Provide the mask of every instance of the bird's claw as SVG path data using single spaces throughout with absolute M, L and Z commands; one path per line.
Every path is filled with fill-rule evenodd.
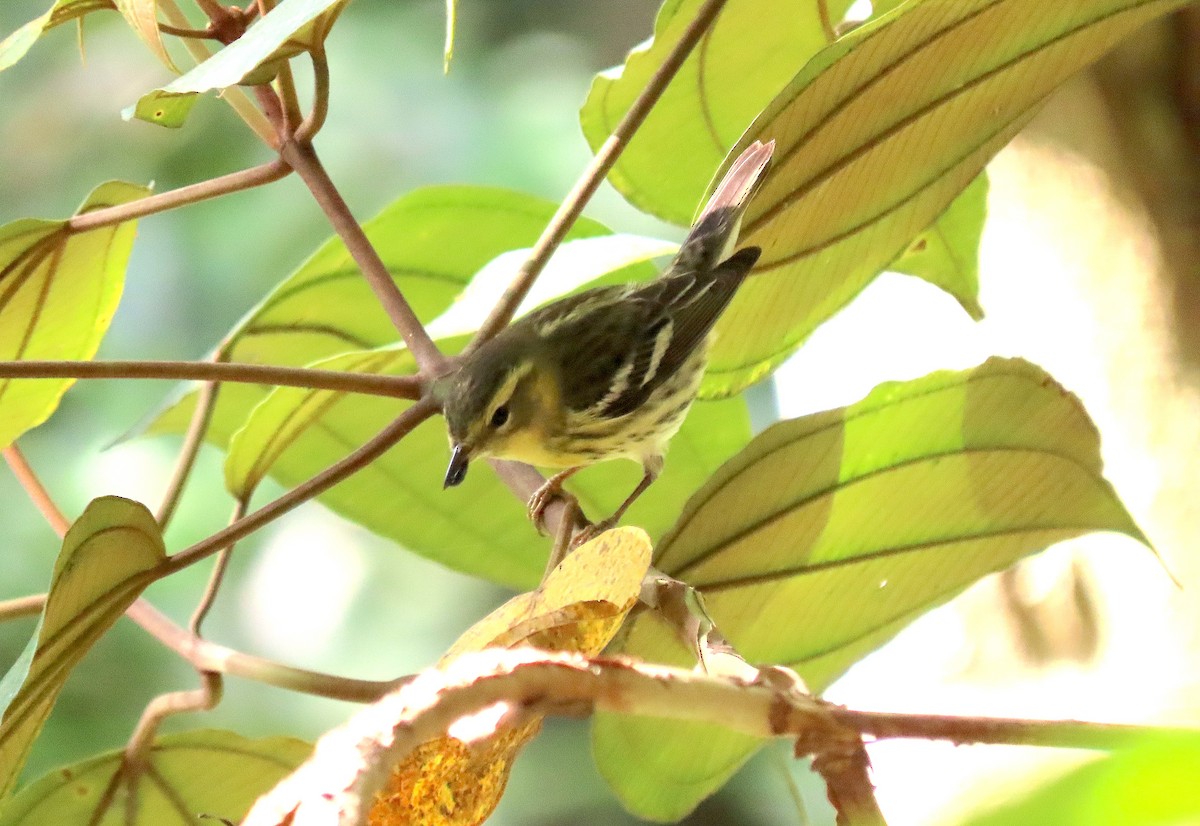
M 616 526 L 617 520 L 611 517 L 589 525 L 582 529 L 573 536 L 571 542 L 571 548 L 574 549 L 597 537 L 606 531 Z
M 556 499 L 569 497 L 574 498 L 571 494 L 563 490 L 561 483 L 552 478 L 536 490 L 529 499 L 527 505 L 527 515 L 540 535 L 546 535 L 545 512 Z

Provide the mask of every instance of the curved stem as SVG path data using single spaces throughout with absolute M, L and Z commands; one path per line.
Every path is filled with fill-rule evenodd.
M 303 503 L 317 496 L 368 465 L 388 450 L 419 424 L 435 412 L 436 403 L 427 397 L 408 408 L 371 440 L 345 458 L 258 510 L 236 521 L 221 531 L 170 557 L 163 567 L 164 575 L 181 569 L 215 553 L 230 544 L 244 537 Z
M 297 130 L 297 140 L 306 141 L 320 131 L 327 117 L 330 87 L 329 68 L 326 55 L 323 48 L 317 48 L 310 52 L 313 67 L 314 79 L 313 108 L 311 112 Z
M 467 349 L 468 353 L 495 335 L 507 325 L 546 264 L 618 158 L 691 52 L 714 22 L 727 0 L 707 0 L 682 34 L 679 40 L 602 146 L 550 221 L 512 282 Z
M 201 444 L 210 424 L 215 403 L 219 390 L 219 385 L 214 382 L 207 382 L 200 389 L 197 400 L 172 477 L 163 496 L 156 518 L 161 530 L 165 531 L 176 509 L 184 488 L 194 466 Z
M 204 593 L 189 622 L 189 632 L 198 639 L 201 635 L 201 627 L 214 602 L 222 582 L 235 545 L 232 543 L 224 549 L 219 554 Z M 240 497 L 236 503 L 230 520 L 231 524 L 244 517 L 249 505 L 249 497 Z
M 311 143 L 307 141 L 287 141 L 281 149 L 281 156 L 303 179 L 359 267 L 371 288 L 409 348 L 423 373 L 436 374 L 444 370 L 447 363 L 397 286 L 375 248 L 370 242 L 321 163 Z
M 0 378 L 45 379 L 53 378 L 190 380 L 216 382 L 232 382 L 331 390 L 413 400 L 420 397 L 420 382 L 417 376 L 393 376 L 245 363 L 168 361 L 115 360 L 111 361 L 0 361 Z
M 127 221 L 227 194 L 252 188 L 276 181 L 286 176 L 291 170 L 283 161 L 276 159 L 264 164 L 133 201 L 88 212 L 68 219 L 66 223 L 68 231 L 78 233 Z

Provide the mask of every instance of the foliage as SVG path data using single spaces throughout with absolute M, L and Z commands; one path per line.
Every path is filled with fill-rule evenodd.
M 744 393 L 888 268 L 920 277 L 951 295 L 972 318 L 981 318 L 976 257 L 986 209 L 985 163 L 1024 125 L 1051 91 L 1142 24 L 1181 6 L 1184 0 L 1092 0 L 1048 6 L 1035 0 L 879 3 L 867 22 L 843 21 L 849 2 L 748 0 L 665 0 L 649 41 L 594 81 L 579 118 L 598 165 L 562 206 L 512 189 L 437 185 L 406 192 L 359 226 L 312 145 L 330 113 L 327 37 L 349 10 L 343 0 L 284 0 L 237 9 L 197 0 L 198 29 L 170 0 L 60 1 L 0 42 L 0 71 L 21 62 L 48 30 L 98 11 L 115 10 L 164 67 L 194 66 L 131 104 L 126 116 L 180 128 L 219 95 L 277 157 L 260 166 L 161 193 L 124 181 L 99 184 L 71 219 L 21 219 L 0 228 L 0 358 L 0 441 L 14 470 L 24 466 L 15 441 L 54 413 L 76 377 L 191 378 L 133 435 L 189 434 L 159 513 L 115 495 L 95 499 L 66 533 L 30 646 L 0 682 L 0 785 L 8 796 L 67 676 L 124 611 L 203 675 L 202 695 L 150 706 L 127 751 L 99 756 L 37 781 L 0 804 L 0 822 L 184 822 L 195 811 L 235 819 L 293 768 L 295 773 L 255 806 L 249 822 L 290 822 L 308 778 L 343 783 L 337 818 L 370 823 L 477 823 L 488 816 L 502 795 L 513 759 L 550 713 L 594 713 L 593 755 L 625 807 L 645 818 L 677 820 L 722 786 L 769 735 L 796 734 L 780 708 L 811 711 L 813 740 L 796 740 L 820 760 L 862 746 L 863 733 L 812 698 L 907 624 L 977 581 L 1059 541 L 1095 531 L 1118 532 L 1148 544 L 1101 471 L 1099 435 L 1078 400 L 1037 366 L 1010 358 L 879 387 L 851 406 L 777 423 L 753 438 Z M 527 467 L 475 473 L 451 493 L 439 489 L 447 448 L 430 383 L 495 323 L 586 287 L 651 279 L 672 241 L 616 232 L 578 213 L 604 172 L 630 204 L 665 221 L 685 225 L 736 157 L 755 141 L 774 141 L 774 164 L 746 214 L 740 243 L 762 247 L 760 263 L 718 325 L 701 396 L 673 443 L 664 474 L 627 514 L 630 524 L 583 545 L 542 576 L 549 542 L 535 536 L 522 503 L 540 479 Z M 472 628 L 430 673 L 441 679 L 482 649 L 534 646 L 589 662 L 604 650 L 629 657 L 639 681 L 632 700 L 558 695 L 553 680 L 494 698 L 492 729 L 469 737 L 450 730 L 479 710 L 420 738 L 451 692 L 442 684 L 423 706 L 418 681 L 370 684 L 270 663 L 213 646 L 198 634 L 234 543 L 314 497 L 343 517 L 437 563 L 525 591 Z M 264 295 L 200 362 L 103 365 L 92 360 L 118 306 L 137 219 L 274 182 L 296 172 L 337 232 Z M 370 712 L 396 738 L 341 764 L 293 739 L 257 740 L 218 730 L 155 737 L 163 715 L 215 705 L 225 672 L 300 691 L 379 703 Z M 192 545 L 168 550 L 162 537 L 202 440 L 225 451 L 225 488 L 237 504 L 231 525 Z M 190 631 L 176 627 L 139 599 L 146 587 L 218 553 L 222 559 Z M 695 686 L 672 670 L 662 684 L 706 697 L 737 695 L 737 710 L 693 720 L 639 712 L 654 705 L 654 673 L 640 663 L 699 669 Z M 613 511 L 632 484 L 631 468 L 608 463 L 574 477 L 570 486 L 585 514 Z M 292 72 L 312 70 L 312 108 L 303 113 Z M 288 491 L 253 512 L 249 504 L 269 477 Z M 450 68 L 459 5 L 448 0 L 444 63 Z M 23 482 L 48 513 L 56 509 L 30 471 Z M 750 713 L 767 689 L 778 693 L 769 719 Z M 1141 751 L 1102 765 L 1142 772 Z M 821 770 L 835 802 L 848 799 L 835 774 Z M 570 515 L 554 512 L 550 526 L 569 529 Z

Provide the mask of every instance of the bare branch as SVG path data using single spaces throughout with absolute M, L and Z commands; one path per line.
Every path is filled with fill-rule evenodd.
M 423 373 L 435 375 L 443 371 L 447 363 L 397 286 L 379 255 L 365 234 L 318 158 L 312 144 L 306 141 L 287 141 L 281 149 L 281 156 L 303 179 L 359 267 L 370 286 L 412 353 Z
M 71 218 L 66 222 L 68 231 L 78 233 L 127 221 L 227 194 L 252 188 L 276 181 L 286 176 L 291 170 L 283 161 L 276 159 L 260 165 L 126 203 L 95 210 Z
M 378 434 L 356 451 L 272 502 L 233 523 L 204 540 L 170 557 L 165 566 L 165 572 L 174 572 L 205 558 L 262 527 L 287 512 L 317 496 L 368 465 L 388 450 L 435 411 L 437 403 L 424 398 L 408 408 Z
M 71 523 L 57 506 L 20 450 L 15 443 L 3 450 L 4 457 L 18 481 L 55 532 L 61 537 L 65 535 Z
M 47 379 L 52 378 L 105 379 L 148 379 L 232 382 L 331 390 L 414 400 L 420 396 L 420 385 L 417 376 L 393 376 L 268 365 L 206 361 L 114 361 L 0 361 L 0 378 Z
M 156 518 L 161 530 L 165 531 L 176 509 L 187 481 L 194 466 L 201 445 L 210 423 L 220 385 L 214 382 L 206 382 L 200 389 L 196 403 L 176 464 L 175 469 L 164 493 Z

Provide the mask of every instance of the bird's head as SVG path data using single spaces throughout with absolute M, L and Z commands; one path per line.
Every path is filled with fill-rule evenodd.
M 492 457 L 537 460 L 530 452 L 540 444 L 542 431 L 553 414 L 554 381 L 530 354 L 503 333 L 488 342 L 466 359 L 458 370 L 435 383 L 434 392 L 442 402 L 452 451 L 450 463 L 445 476 L 444 487 L 457 486 L 465 477 L 469 462 L 477 458 Z

